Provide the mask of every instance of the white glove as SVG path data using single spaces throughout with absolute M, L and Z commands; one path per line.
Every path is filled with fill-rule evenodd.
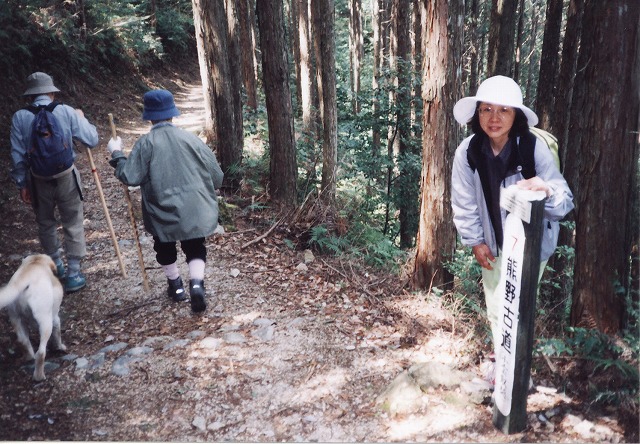
M 122 141 L 121 139 L 118 135 L 114 140 L 112 137 L 108 143 L 107 148 L 110 153 L 112 153 L 115 151 L 121 151 L 122 149 Z

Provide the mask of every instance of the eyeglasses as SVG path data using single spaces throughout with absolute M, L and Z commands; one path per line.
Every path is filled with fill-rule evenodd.
M 507 107 L 498 107 L 486 106 L 482 106 L 478 108 L 479 116 L 482 117 L 487 118 L 495 114 L 500 120 L 504 119 L 508 116 L 512 115 L 514 111 L 513 108 Z

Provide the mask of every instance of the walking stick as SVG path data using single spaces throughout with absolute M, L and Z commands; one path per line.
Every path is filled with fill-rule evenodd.
M 122 275 L 126 278 L 127 277 L 126 272 L 120 252 L 117 239 L 115 235 L 114 229 L 111 220 L 106 202 L 97 170 L 92 156 L 91 149 L 87 148 L 88 157 L 90 162 L 91 170 L 95 180 L 96 184 L 101 200 L 103 208 L 106 218 L 112 240 L 119 264 Z
M 139 238 L 138 230 L 134 214 L 133 207 L 128 187 L 124 183 L 123 186 L 128 207 L 130 219 L 133 229 L 137 248 L 139 265 L 143 279 L 143 284 L 145 291 L 149 291 L 149 285 L 142 252 L 141 245 Z M 113 114 L 109 112 L 108 116 L 111 128 L 112 136 L 115 140 L 117 136 L 115 124 L 113 118 Z

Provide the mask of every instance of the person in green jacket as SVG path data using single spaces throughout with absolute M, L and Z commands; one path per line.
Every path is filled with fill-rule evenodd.
M 121 137 L 112 138 L 107 146 L 111 156 L 110 164 L 115 168 L 115 175 L 124 185 L 141 187 L 143 221 L 145 228 L 153 237 L 156 259 L 161 266 L 168 280 L 168 296 L 177 302 L 187 299 L 177 264 L 177 244 L 178 240 L 185 255 L 189 270 L 191 307 L 194 312 L 201 312 L 206 309 L 204 279 L 206 256 L 205 238 L 213 233 L 218 224 L 217 190 L 222 186 L 223 173 L 212 150 L 197 136 L 174 125 L 171 119 L 181 114 L 175 105 L 173 95 L 167 90 L 151 90 L 143 96 L 143 119 L 151 121 L 151 131 L 137 140 L 128 158 L 123 154 Z

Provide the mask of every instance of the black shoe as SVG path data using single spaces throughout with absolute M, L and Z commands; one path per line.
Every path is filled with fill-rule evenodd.
M 197 312 L 203 312 L 206 308 L 205 295 L 204 280 L 195 280 L 191 279 L 190 282 L 190 295 L 192 311 Z
M 181 276 L 177 278 L 172 280 L 167 278 L 168 286 L 168 295 L 173 301 L 178 302 L 182 301 L 186 299 L 186 294 Z

